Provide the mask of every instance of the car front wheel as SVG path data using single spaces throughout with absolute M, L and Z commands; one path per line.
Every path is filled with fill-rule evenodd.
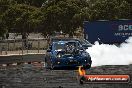
M 46 69 L 50 69 L 50 63 L 48 59 L 46 57 L 45 60 L 45 67 Z
M 53 70 L 54 68 L 54 66 L 51 62 L 50 69 Z

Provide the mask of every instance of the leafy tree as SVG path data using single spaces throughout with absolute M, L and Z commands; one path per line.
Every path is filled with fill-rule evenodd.
M 4 37 L 4 34 L 7 33 L 8 29 L 7 31 L 7 26 L 5 25 L 5 21 L 3 20 L 3 16 L 4 14 L 8 9 L 10 5 L 14 3 L 14 1 L 12 0 L 0 0 L 0 37 Z
M 4 16 L 4 20 L 6 21 L 6 24 L 8 27 L 9 32 L 14 32 L 21 33 L 23 36 L 23 38 L 26 38 L 26 35 L 31 32 L 34 32 L 35 31 L 35 27 L 39 24 L 40 21 L 41 23 L 41 13 L 39 9 L 34 7 L 23 4 L 15 4 L 17 5 L 10 6 L 10 8 L 6 12 Z
M 46 29 L 50 32 L 57 31 L 61 31 L 61 30 L 65 33 L 71 34 L 72 35 L 78 26 L 76 20 L 76 13 L 78 13 L 80 8 L 78 5 L 79 4 L 75 1 L 77 0 L 58 0 L 55 2 L 54 0 L 51 5 L 51 2 L 49 7 L 45 6 L 42 9 L 42 11 L 46 14 L 44 15 L 46 19 L 45 20 L 44 22 L 45 28 Z
M 72 35 L 73 35 L 76 30 L 81 27 L 83 27 L 83 21 L 87 20 L 88 21 L 103 20 L 107 20 L 126 19 L 132 19 L 132 0 L 85 0 L 0 0 L 0 36 L 2 36 L 6 33 L 9 32 L 14 32 L 21 33 L 23 36 L 23 38 L 26 38 L 26 35 L 31 32 L 41 32 L 45 35 L 49 34 L 50 35 L 54 33 L 54 31 L 61 31 L 61 30 L 65 33 Z
M 89 16 L 84 18 L 89 18 L 86 20 L 112 20 L 125 18 L 126 19 L 130 19 L 131 17 L 131 10 L 130 12 L 131 8 L 131 7 L 129 3 L 125 0 L 111 0 L 113 1 L 107 0 L 96 0 L 95 2 L 91 3 L 90 2 L 91 6 L 90 4 L 88 8 L 90 9 L 84 10 L 83 14 L 84 12 L 83 16 L 85 14 L 90 14 L 86 16 Z
M 4 37 L 4 34 L 7 33 L 7 30 L 2 23 L 1 21 L 0 23 L 0 37 Z
M 43 3 L 44 3 L 49 0 L 14 0 L 19 4 L 26 4 L 32 6 L 41 7 Z

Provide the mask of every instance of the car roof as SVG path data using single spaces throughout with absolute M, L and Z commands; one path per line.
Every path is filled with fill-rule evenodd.
M 76 40 L 80 40 L 76 38 L 51 38 L 51 42 L 59 41 L 63 41 Z
M 52 43 L 64 44 L 69 42 L 73 42 L 77 43 L 77 41 L 71 40 L 67 41 L 60 41 L 54 42 Z

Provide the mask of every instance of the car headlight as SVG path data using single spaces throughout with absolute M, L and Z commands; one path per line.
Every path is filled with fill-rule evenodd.
M 60 59 L 62 56 L 62 54 L 60 52 L 59 55 L 58 53 L 56 57 Z
M 61 58 L 61 55 L 59 54 L 56 56 L 59 58 Z
M 89 54 L 87 53 L 82 53 L 82 56 L 87 57 L 89 57 Z

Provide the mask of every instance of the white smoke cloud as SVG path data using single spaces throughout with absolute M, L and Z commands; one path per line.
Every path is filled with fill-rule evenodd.
M 126 39 L 127 43 L 124 43 L 120 45 L 122 46 L 118 47 L 114 45 L 102 44 L 100 46 L 98 42 L 95 42 L 95 45 L 94 45 L 88 49 L 87 50 L 91 56 L 92 60 L 92 66 L 96 66 L 107 65 L 127 65 L 132 64 L 132 37 L 130 38 L 127 40 Z

